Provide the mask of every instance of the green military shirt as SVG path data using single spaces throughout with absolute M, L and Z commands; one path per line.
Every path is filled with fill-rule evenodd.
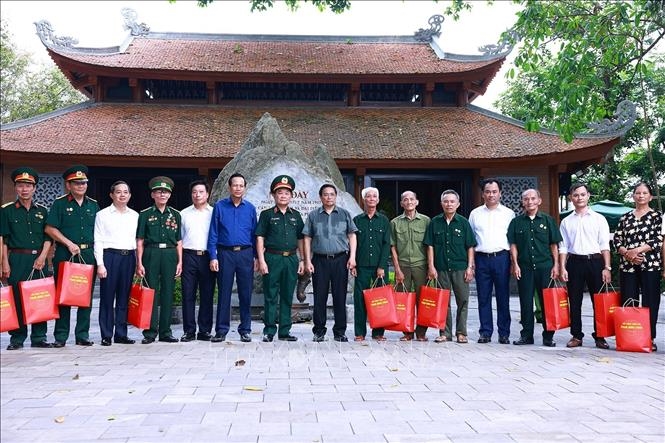
M 403 214 L 392 219 L 391 224 L 391 246 L 395 246 L 398 254 L 400 265 L 407 266 L 415 266 L 426 265 L 427 262 L 426 251 L 422 243 L 427 227 L 431 221 L 428 216 L 416 212 L 415 217 L 411 220 Z
M 86 263 L 92 264 L 94 257 L 93 249 L 94 235 L 94 225 L 96 214 L 100 210 L 97 201 L 87 196 L 85 196 L 80 206 L 73 196 L 69 193 L 57 198 L 53 203 L 49 212 L 46 223 L 58 229 L 67 238 L 78 245 L 86 245 L 86 247 L 81 249 L 81 253 Z M 61 261 L 69 258 L 70 254 L 67 248 L 61 245 L 56 246 L 55 261 Z
M 136 237 L 144 240 L 144 245 L 160 244 L 164 244 L 168 247 L 175 247 L 177 242 L 181 240 L 181 217 L 180 212 L 169 206 L 165 208 L 164 212 L 160 212 L 155 205 L 140 211 Z
M 446 220 L 445 214 L 439 214 L 432 219 L 427 229 L 423 242 L 427 246 L 433 246 L 434 250 L 434 262 L 436 270 L 445 271 L 450 271 L 465 270 L 468 266 L 468 249 L 474 247 L 477 243 L 471 227 L 467 219 L 459 214 L 455 214 L 449 224 Z
M 255 232 L 255 236 L 260 236 L 264 238 L 264 248 L 279 251 L 291 251 L 297 248 L 297 241 L 303 238 L 302 232 L 304 225 L 300 212 L 289 207 L 282 213 L 277 206 L 261 211 Z
M 44 232 L 48 215 L 48 209 L 44 206 L 33 202 L 28 210 L 18 200 L 5 204 L 0 212 L 0 235 L 2 235 L 4 243 L 9 248 L 39 250 L 43 247 L 43 242 L 51 240 Z
M 356 233 L 357 238 L 356 259 L 356 265 L 358 266 L 387 268 L 390 251 L 390 222 L 386 216 L 377 212 L 371 219 L 366 213 L 362 213 L 356 216 L 353 220 L 358 230 Z
M 509 243 L 516 245 L 518 253 L 518 263 L 520 267 L 526 267 L 534 269 L 537 267 L 548 266 L 552 266 L 554 262 L 550 248 L 550 244 L 558 244 L 562 239 L 560 232 L 553 218 L 547 214 L 538 211 L 532 220 L 527 214 L 520 215 L 514 218 L 509 225 L 507 235 Z

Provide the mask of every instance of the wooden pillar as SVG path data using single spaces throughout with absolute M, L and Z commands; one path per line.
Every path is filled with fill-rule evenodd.
M 559 223 L 559 203 L 558 205 L 559 197 L 558 193 L 559 189 L 559 170 L 557 165 L 548 167 L 549 185 L 549 190 L 548 194 L 549 198 L 549 214 L 554 218 L 557 223 Z
M 427 82 L 421 87 L 423 88 L 422 107 L 431 107 L 433 104 L 433 94 L 435 87 L 435 82 Z
M 467 105 L 469 103 L 468 98 L 468 91 L 470 87 L 470 83 L 468 82 L 462 82 L 457 94 L 457 104 L 459 107 L 463 107 Z
M 354 187 L 352 194 L 362 208 L 362 202 L 361 191 L 364 187 L 365 178 L 366 172 L 366 168 L 356 168 L 355 174 Z
M 218 104 L 217 83 L 213 81 L 207 81 L 206 83 L 207 95 L 207 103 L 210 104 Z
M 354 82 L 349 85 L 348 87 L 347 102 L 347 106 L 352 107 L 350 106 L 356 107 L 360 105 L 360 83 Z
M 132 102 L 139 103 L 143 102 L 143 98 L 144 96 L 142 88 L 142 80 L 135 78 L 129 78 L 128 83 L 131 89 L 132 93 Z

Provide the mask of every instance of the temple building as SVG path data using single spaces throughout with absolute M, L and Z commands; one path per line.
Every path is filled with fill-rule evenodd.
M 43 176 L 37 196 L 47 205 L 64 190 L 59 173 L 74 162 L 90 166 L 90 194 L 97 197 L 102 205 L 109 204 L 108 188 L 117 178 L 127 180 L 133 188 L 132 207 L 139 209 L 151 204 L 146 182 L 154 175 L 171 175 L 177 186 L 171 202 L 178 210 L 191 203 L 187 184 L 199 176 L 213 182 L 221 170 L 234 156 L 265 111 L 277 119 L 284 134 L 307 150 L 323 143 L 340 168 L 348 191 L 359 199 L 360 189 L 371 184 L 381 190 L 382 209 L 391 217 L 399 213 L 399 194 L 407 188 L 418 193 L 421 212 L 432 216 L 440 212 L 439 195 L 446 188 L 456 189 L 462 196 L 461 214 L 466 214 L 481 201 L 477 184 L 482 177 L 498 176 L 504 182 L 503 203 L 518 210 L 521 191 L 535 186 L 543 193 L 543 209 L 557 216 L 559 198 L 572 173 L 601 162 L 620 141 L 622 131 L 600 130 L 600 134 L 579 135 L 568 145 L 554 133 L 525 131 L 523 123 L 473 105 L 474 99 L 485 93 L 512 48 L 503 44 L 487 45 L 478 55 L 458 55 L 444 52 L 438 43 L 443 16 L 432 16 L 428 29 L 420 29 L 412 35 L 399 37 L 232 35 L 150 32 L 146 24 L 138 24 L 132 10 L 122 10 L 129 36 L 120 46 L 94 49 L 77 47 L 73 38 L 56 36 L 48 21 L 38 22 L 38 33 L 51 58 L 75 87 L 90 99 L 86 102 L 37 117 L 1 126 L 3 202 L 14 198 L 9 174 L 17 165 L 33 165 Z

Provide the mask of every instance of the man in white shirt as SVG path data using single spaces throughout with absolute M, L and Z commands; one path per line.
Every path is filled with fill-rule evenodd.
M 190 184 L 191 198 L 193 204 L 181 211 L 181 231 L 183 246 L 182 295 L 183 323 L 184 334 L 179 341 L 186 342 L 194 340 L 210 341 L 211 337 L 213 309 L 213 298 L 216 276 L 209 268 L 210 258 L 207 249 L 208 235 L 213 208 L 208 204 L 209 190 L 208 184 L 202 180 L 196 180 Z M 198 317 L 198 334 L 196 334 L 197 324 L 195 318 L 195 311 L 197 287 L 200 295 L 200 301 Z
M 582 346 L 584 334 L 582 328 L 581 311 L 585 284 L 593 300 L 593 294 L 598 293 L 603 283 L 611 283 L 611 263 L 609 246 L 610 236 L 609 226 L 605 218 L 601 215 L 589 208 L 588 203 L 591 195 L 586 185 L 582 183 L 575 183 L 570 187 L 569 198 L 575 208 L 574 212 L 562 220 L 560 224 L 560 230 L 563 240 L 559 245 L 559 251 L 562 281 L 567 282 L 571 325 L 570 330 L 572 337 L 566 345 L 570 348 Z M 595 321 L 593 335 L 597 348 L 608 350 L 609 346 L 604 338 L 595 336 Z
M 482 181 L 480 185 L 484 204 L 471 211 L 469 218 L 469 222 L 476 238 L 477 245 L 475 249 L 475 275 L 478 299 L 478 308 L 480 324 L 478 343 L 490 343 L 493 332 L 492 295 L 493 289 L 496 297 L 498 339 L 500 344 L 510 344 L 510 326 L 511 320 L 509 307 L 510 287 L 510 246 L 507 239 L 508 226 L 515 215 L 513 211 L 500 203 L 502 186 L 501 182 L 495 178 L 489 178 Z
M 94 230 L 94 254 L 97 265 L 97 275 L 100 280 L 100 293 L 99 322 L 102 340 L 101 346 L 111 346 L 112 342 L 124 344 L 132 344 L 136 342 L 127 336 L 127 316 L 129 295 L 136 264 L 136 232 L 138 220 L 138 213 L 127 206 L 131 196 L 129 185 L 123 181 L 116 181 L 111 185 L 110 194 L 113 203 L 96 214 Z

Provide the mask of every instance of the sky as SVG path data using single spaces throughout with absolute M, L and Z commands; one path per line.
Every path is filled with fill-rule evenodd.
M 180 0 L 171 4 L 167 0 L 149 1 L 0 1 L 0 16 L 8 23 L 13 42 L 19 50 L 29 53 L 40 63 L 52 63 L 36 34 L 34 21 L 49 20 L 57 36 L 69 36 L 77 39 L 80 47 L 100 47 L 120 45 L 127 35 L 120 11 L 126 6 L 138 12 L 138 23 L 146 23 L 152 32 L 171 32 L 314 35 L 411 35 L 420 28 L 429 28 L 427 21 L 433 14 L 441 14 L 449 2 L 427 0 L 413 1 L 381 1 L 351 0 L 351 9 L 341 14 L 335 14 L 329 11 L 321 12 L 311 4 L 303 3 L 296 12 L 289 11 L 283 3 L 275 0 L 275 6 L 264 12 L 250 12 L 250 1 L 216 1 L 204 8 L 198 7 L 195 1 Z M 475 1 L 471 12 L 464 12 L 458 22 L 446 16 L 438 42 L 445 52 L 463 54 L 479 54 L 477 48 L 485 44 L 496 43 L 501 33 L 515 23 L 517 7 L 510 2 L 499 1 L 490 6 L 484 1 Z M 474 101 L 475 105 L 494 110 L 492 103 L 505 88 L 505 73 L 511 65 L 513 53 L 508 58 L 488 89 L 487 93 Z

